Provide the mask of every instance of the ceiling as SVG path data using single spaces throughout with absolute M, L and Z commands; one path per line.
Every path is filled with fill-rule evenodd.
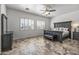
M 46 7 L 48 7 L 48 6 L 41 4 L 8 4 L 6 5 L 8 9 L 9 8 L 14 9 L 27 12 L 39 15 L 47 17 L 52 17 L 52 15 L 47 15 L 49 16 L 42 15 L 43 11 L 40 11 Z M 26 8 L 29 8 L 29 10 L 26 10 Z
M 9 8 L 14 9 L 27 12 L 35 14 L 47 17 L 53 17 L 67 13 L 79 10 L 79 4 L 8 4 L 6 5 L 8 9 Z M 47 16 L 43 15 L 42 15 L 43 11 L 40 11 L 46 7 L 49 7 L 53 9 L 56 9 L 56 11 L 51 13 L 51 14 Z M 25 8 L 29 8 L 29 10 L 25 10 Z

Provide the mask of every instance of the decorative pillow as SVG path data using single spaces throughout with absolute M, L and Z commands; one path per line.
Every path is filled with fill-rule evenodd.
M 63 31 L 63 27 L 61 27 L 60 26 L 59 31 Z
M 54 31 L 68 31 L 68 28 L 61 27 L 59 28 L 54 28 Z
M 52 29 L 55 31 L 56 31 L 56 28 Z
M 59 31 L 60 31 L 60 28 L 56 29 Z
M 63 31 L 68 31 L 68 28 L 63 28 Z
M 66 28 L 66 31 L 68 31 L 68 28 Z
M 54 31 L 58 31 L 59 29 L 58 28 L 54 28 Z

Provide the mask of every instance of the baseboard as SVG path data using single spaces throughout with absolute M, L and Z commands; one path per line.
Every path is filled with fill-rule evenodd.
M 12 39 L 15 40 L 26 39 L 38 37 L 42 36 L 44 35 L 39 35 L 35 36 L 28 37 L 17 39 Z

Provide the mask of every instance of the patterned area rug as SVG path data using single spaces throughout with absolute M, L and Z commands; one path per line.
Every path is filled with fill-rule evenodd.
M 17 40 L 13 41 L 13 45 L 12 50 L 8 51 L 2 52 L 3 55 L 79 55 L 79 41 L 78 40 L 66 39 L 65 39 L 63 43 L 58 42 L 54 41 L 51 41 L 46 39 L 41 36 L 42 37 L 38 37 L 26 39 Z

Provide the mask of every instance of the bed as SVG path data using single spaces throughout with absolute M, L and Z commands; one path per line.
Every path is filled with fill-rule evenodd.
M 71 22 L 73 21 L 66 21 L 64 22 L 58 22 L 54 23 L 54 29 L 52 30 L 44 30 L 44 36 L 47 37 L 45 36 L 50 37 L 52 37 L 53 40 L 54 36 L 57 36 L 57 39 L 62 43 L 65 38 L 71 38 Z
M 71 27 L 72 29 L 71 25 L 72 21 L 66 21 L 64 22 L 60 22 L 54 23 L 54 28 L 58 28 L 57 32 L 58 31 L 62 31 L 62 38 L 68 37 L 71 38 Z

